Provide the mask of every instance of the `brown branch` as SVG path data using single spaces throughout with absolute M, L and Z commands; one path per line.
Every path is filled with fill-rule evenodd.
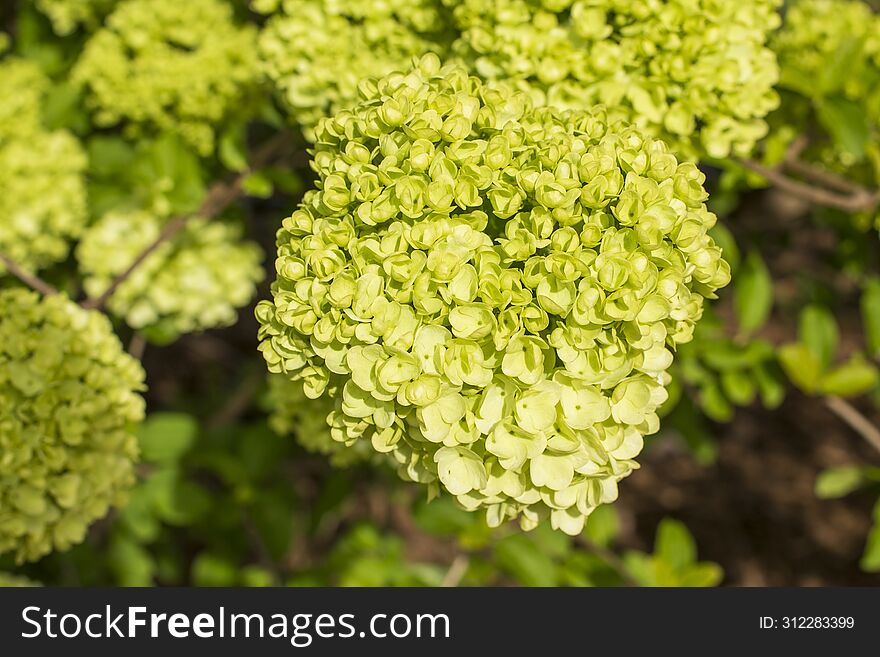
M 147 345 L 147 341 L 144 335 L 139 332 L 135 332 L 132 337 L 128 347 L 128 353 L 137 360 L 142 360 Z
M 51 285 L 34 274 L 29 273 L 8 256 L 0 252 L 0 261 L 7 271 L 33 290 L 47 296 L 57 294 L 57 290 Z
M 119 287 L 157 248 L 180 232 L 192 218 L 212 219 L 242 195 L 243 182 L 253 171 L 267 164 L 287 141 L 287 133 L 282 133 L 275 138 L 269 141 L 254 155 L 253 164 L 230 181 L 216 183 L 210 189 L 202 205 L 194 212 L 177 216 L 165 225 L 157 238 L 143 250 L 125 270 L 115 277 L 108 287 L 101 295 L 84 301 L 81 306 L 88 309 L 101 309 Z
M 855 431 L 861 435 L 864 439 L 876 449 L 880 452 L 880 430 L 858 410 L 843 398 L 835 396 L 825 396 L 824 401 L 829 409 Z
M 466 555 L 460 554 L 453 560 L 440 585 L 442 587 L 457 587 L 466 573 L 470 564 L 470 558 Z
M 769 167 L 756 161 L 748 159 L 737 160 L 744 167 L 766 178 L 774 187 L 814 204 L 837 209 L 847 212 L 857 212 L 871 210 L 877 207 L 880 202 L 880 190 L 870 190 L 847 183 L 849 191 L 845 193 L 815 186 L 790 178 L 779 168 Z M 809 168 L 811 176 L 816 183 L 818 178 L 826 178 L 833 175 L 828 172 L 820 171 L 807 165 L 797 165 Z M 841 187 L 840 179 L 835 176 L 837 188 Z M 792 163 L 788 162 L 786 166 L 791 169 Z

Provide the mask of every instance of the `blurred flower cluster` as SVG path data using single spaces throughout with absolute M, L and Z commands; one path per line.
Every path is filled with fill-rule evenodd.
M 448 36 L 437 0 L 364 0 L 357 2 L 341 2 L 337 0 L 284 0 L 279 3 L 261 3 L 265 10 L 274 9 L 275 14 L 261 33 L 259 46 L 261 62 L 266 75 L 274 84 L 292 116 L 312 139 L 318 120 L 356 103 L 358 85 L 363 79 L 385 75 L 400 68 L 412 57 L 431 51 L 444 54 Z
M 453 49 L 484 79 L 515 80 L 542 104 L 564 109 L 589 107 L 601 102 L 609 107 L 612 115 L 627 119 L 668 142 L 674 152 L 682 157 L 745 155 L 768 130 L 762 118 L 779 103 L 773 88 L 778 76 L 774 55 L 764 44 L 779 22 L 776 10 L 779 0 L 650 0 L 442 0 L 452 10 L 461 36 Z
M 123 318 L 134 329 L 143 330 L 160 342 L 170 341 L 182 334 L 234 324 L 237 318 L 237 309 L 250 301 L 255 292 L 255 286 L 263 278 L 262 253 L 258 246 L 242 239 L 241 231 L 232 224 L 195 218 L 188 222 L 180 234 L 160 245 L 135 272 L 122 283 L 109 301 L 109 311 Z M 85 291 L 92 297 L 97 297 L 106 290 L 115 277 L 123 273 L 139 254 L 159 237 L 165 222 L 144 211 L 129 212 L 111 211 L 89 228 L 78 247 L 77 254 Z
M 56 549 L 65 549 L 83 539 L 88 525 L 124 499 L 126 491 L 134 482 L 134 464 L 139 452 L 132 429 L 144 418 L 144 402 L 138 393 L 143 389 L 144 373 L 139 363 L 124 353 L 108 319 L 100 313 L 85 311 L 60 294 L 41 299 L 36 293 L 16 289 L 0 292 L 0 461 L 4 472 L 0 480 L 0 552 L 13 551 L 19 562 L 36 559 Z
M 95 124 L 106 127 L 123 123 L 129 134 L 136 135 L 165 131 L 178 134 L 205 156 L 214 150 L 217 129 L 233 113 L 239 111 L 257 77 L 256 32 L 252 27 L 234 24 L 230 5 L 220 0 L 124 0 L 106 20 L 106 25 L 90 38 L 72 73 L 72 80 L 86 89 L 88 106 L 93 110 Z
M 49 18 L 56 33 L 63 36 L 69 35 L 82 26 L 93 29 L 112 9 L 120 0 L 35 0 L 35 5 Z
M 0 62 L 0 138 L 0 239 L 0 250 L 27 269 L 35 270 L 65 259 L 69 252 L 69 242 L 80 235 L 86 224 L 86 195 L 83 174 L 86 167 L 86 156 L 76 138 L 66 130 L 47 130 L 42 122 L 44 95 L 49 86 L 49 81 L 34 62 L 11 57 Z M 0 276 L 5 268 L 0 263 Z

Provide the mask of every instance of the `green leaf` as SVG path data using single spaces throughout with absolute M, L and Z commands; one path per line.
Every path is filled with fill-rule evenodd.
M 735 404 L 741 406 L 746 406 L 751 404 L 754 400 L 757 393 L 757 386 L 749 372 L 738 370 L 729 370 L 721 373 L 720 377 L 721 387 L 727 397 Z
M 50 88 L 45 97 L 42 110 L 44 123 L 48 129 L 68 129 L 78 134 L 88 133 L 90 125 L 88 114 L 81 104 L 82 90 L 71 84 L 61 83 Z
M 879 499 L 874 508 L 873 515 L 874 525 L 869 534 L 864 552 L 860 562 L 860 567 L 867 572 L 880 572 L 880 501 Z
M 167 214 L 181 214 L 197 210 L 204 198 L 206 191 L 199 158 L 180 138 L 172 135 L 165 135 L 141 147 L 139 154 L 131 169 L 131 178 L 139 188 L 145 190 L 151 202 L 160 195 L 168 202 Z
M 413 511 L 415 524 L 423 531 L 438 536 L 454 536 L 464 531 L 473 525 L 475 520 L 474 515 L 456 506 L 452 498 L 447 496 L 438 498 L 429 502 L 420 499 Z
M 871 122 L 861 106 L 845 98 L 834 97 L 823 99 L 817 106 L 817 116 L 819 121 L 832 137 L 836 146 L 843 151 L 861 159 L 865 154 L 867 146 L 871 138 Z
M 237 566 L 224 557 L 206 552 L 202 552 L 194 560 L 191 573 L 193 585 L 209 587 L 233 586 L 237 581 Z
M 263 172 L 258 171 L 250 174 L 242 182 L 242 188 L 248 196 L 259 198 L 267 198 L 271 197 L 274 191 L 274 186 L 272 180 Z
M 831 364 L 838 347 L 839 335 L 838 327 L 833 315 L 826 308 L 815 305 L 809 305 L 801 312 L 799 320 L 799 340 L 810 350 L 820 363 L 823 370 Z
M 224 166 L 231 170 L 240 172 L 245 171 L 248 167 L 245 127 L 241 125 L 237 125 L 227 129 L 220 135 L 218 153 L 220 159 Z
M 818 80 L 813 80 L 811 87 L 816 90 L 823 96 L 831 95 L 843 89 L 849 79 L 860 69 L 863 59 L 864 39 L 841 39 L 837 48 L 831 56 L 825 59 L 819 73 Z
M 861 466 L 843 466 L 825 470 L 818 475 L 815 484 L 815 495 L 822 499 L 831 499 L 845 496 L 861 487 L 866 482 Z
M 752 373 L 757 385 L 762 404 L 768 409 L 774 409 L 779 407 L 784 399 L 786 390 L 784 385 L 767 364 L 761 364 L 754 367 Z
M 655 556 L 664 560 L 670 564 L 674 570 L 678 571 L 695 562 L 697 554 L 695 541 L 684 524 L 671 518 L 665 518 L 660 522 L 655 539 Z
M 94 136 L 87 142 L 87 151 L 89 159 L 89 167 L 92 174 L 101 177 L 110 177 L 116 175 L 130 167 L 136 155 L 135 149 L 122 138 L 107 136 Z
M 606 547 L 612 543 L 616 537 L 619 531 L 619 520 L 616 510 L 610 505 L 605 504 L 598 507 L 591 513 L 586 523 L 585 532 L 586 537 L 596 544 L 601 546 Z
M 749 253 L 739 269 L 735 282 L 734 297 L 734 305 L 736 310 L 740 333 L 749 334 L 760 328 L 766 321 L 769 316 L 773 303 L 773 288 L 771 278 L 765 264 L 758 253 L 753 251 Z
M 495 547 L 495 555 L 498 565 L 509 573 L 525 586 L 534 586 L 545 587 L 554 586 L 557 581 L 556 564 L 546 554 L 542 553 L 526 535 L 520 534 L 515 534 L 499 540 Z
M 722 250 L 723 258 L 730 264 L 731 270 L 735 273 L 739 265 L 741 257 L 735 239 L 729 229 L 723 223 L 718 223 L 709 230 L 709 235 L 714 239 L 716 243 Z
M 177 461 L 190 449 L 196 438 L 198 430 L 198 424 L 194 418 L 186 414 L 170 413 L 158 413 L 150 416 L 141 427 L 138 434 L 143 459 L 155 463 L 169 463 Z
M 878 371 L 876 367 L 857 354 L 846 363 L 834 369 L 823 377 L 820 383 L 822 393 L 844 397 L 851 397 L 866 393 L 876 387 L 878 382 Z
M 708 417 L 714 421 L 723 423 L 731 421 L 735 413 L 735 409 L 725 395 L 718 381 L 713 380 L 699 388 L 699 400 L 701 408 Z
M 868 350 L 871 355 L 876 358 L 880 358 L 880 279 L 874 277 L 866 284 L 861 300 L 861 311 Z
M 148 551 L 140 545 L 125 538 L 114 538 L 109 548 L 108 565 L 115 575 L 118 585 L 132 587 L 144 587 L 152 585 L 156 566 L 154 559 Z
M 719 584 L 723 578 L 724 572 L 720 565 L 713 562 L 701 562 L 687 567 L 685 571 L 679 576 L 678 585 L 684 587 L 713 587 Z
M 779 348 L 778 357 L 781 365 L 786 374 L 795 386 L 807 393 L 815 393 L 819 387 L 823 372 L 821 364 L 818 359 L 808 347 L 801 343 L 790 343 Z

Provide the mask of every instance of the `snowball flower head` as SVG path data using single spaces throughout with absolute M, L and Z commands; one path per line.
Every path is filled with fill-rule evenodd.
M 70 242 L 80 235 L 86 224 L 86 195 L 83 175 L 87 165 L 87 158 L 78 140 L 66 130 L 49 131 L 42 125 L 41 116 L 44 94 L 50 83 L 36 65 L 13 57 L 0 62 L 0 150 L 0 250 L 27 270 L 37 270 L 66 259 Z M 0 278 L 5 274 L 5 268 L 0 264 Z
M 18 562 L 36 559 L 55 549 L 65 549 L 83 540 L 88 524 L 105 515 L 110 507 L 123 501 L 128 488 L 134 483 L 134 463 L 138 452 L 133 427 L 144 418 L 144 402 L 139 393 L 144 388 L 144 373 L 139 363 L 125 353 L 106 316 L 84 310 L 60 294 L 45 298 L 21 289 L 0 291 L 0 553 L 13 552 Z
M 528 529 L 547 517 L 555 528 L 576 535 L 595 506 L 616 499 L 618 481 L 632 472 L 645 435 L 655 431 L 674 345 L 690 339 L 704 299 L 729 280 L 729 269 L 707 232 L 716 219 L 704 206 L 703 176 L 692 163 L 679 163 L 664 144 L 627 125 L 609 122 L 603 110 L 564 113 L 532 106 L 529 96 L 509 87 L 483 83 L 457 64 L 443 68 L 435 55 L 416 60 L 414 69 L 362 84 L 360 104 L 319 124 L 313 163 L 319 183 L 280 228 L 273 299 L 258 304 L 261 348 L 270 369 L 300 383 L 309 398 L 333 398 L 336 406 L 328 419 L 335 439 L 349 445 L 367 442 L 378 452 L 391 454 L 404 478 L 426 483 L 433 492 L 453 494 L 466 509 L 484 511 L 491 526 L 515 517 Z
M 241 231 L 236 225 L 193 217 L 178 235 L 160 245 L 117 289 L 108 302 L 108 309 L 125 320 L 132 328 L 145 331 L 150 338 L 158 342 L 166 342 L 186 333 L 231 325 L 237 320 L 239 308 L 250 302 L 256 291 L 256 285 L 264 276 L 261 264 L 263 254 L 256 244 L 241 239 Z M 143 211 L 111 211 L 86 232 L 76 251 L 86 292 L 96 298 L 109 287 L 114 278 L 124 272 L 141 252 L 160 236 L 165 221 Z
M 441 53 L 445 51 L 446 34 L 438 0 L 360 0 L 356 2 L 340 2 L 336 0 L 283 0 L 276 15 L 271 18 L 261 34 L 259 42 L 260 58 L 264 73 L 274 85 L 294 120 L 301 125 L 307 137 L 313 139 L 317 120 L 357 103 L 358 85 L 362 79 L 382 76 L 399 68 L 401 62 L 430 51 Z
M 762 118 L 779 103 L 773 88 L 779 74 L 773 54 L 765 45 L 768 35 L 780 23 L 776 10 L 780 0 L 441 0 L 452 10 L 460 36 L 453 49 L 483 79 L 514 80 L 540 103 L 564 109 L 578 109 L 604 102 L 614 114 L 645 128 L 651 135 L 665 139 L 677 154 L 690 158 L 707 155 L 717 158 L 747 154 L 768 129 Z
M 128 132 L 136 136 L 164 131 L 176 133 L 205 156 L 213 152 L 216 128 L 240 108 L 257 76 L 255 32 L 251 27 L 239 27 L 233 22 L 231 5 L 220 0 L 124 0 L 106 20 L 106 25 L 91 37 L 72 73 L 72 80 L 85 88 L 87 105 L 94 110 L 94 121 L 99 126 L 125 125 Z

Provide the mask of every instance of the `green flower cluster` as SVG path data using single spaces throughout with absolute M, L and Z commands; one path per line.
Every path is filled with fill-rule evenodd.
M 313 164 L 320 181 L 279 231 L 273 300 L 258 304 L 261 348 L 270 370 L 303 383 L 306 397 L 336 399 L 329 421 L 335 439 L 351 444 L 361 441 L 396 459 L 402 476 L 452 493 L 467 510 L 485 509 L 490 526 L 515 517 L 528 529 L 549 515 L 552 526 L 576 535 L 595 506 L 616 499 L 618 481 L 632 471 L 645 434 L 656 432 L 674 345 L 690 340 L 705 297 L 729 281 L 729 268 L 707 232 L 716 219 L 705 207 L 704 177 L 692 163 L 679 163 L 662 142 L 649 139 L 637 128 L 608 122 L 603 110 L 561 113 L 549 108 L 533 108 L 528 96 L 504 85 L 483 84 L 460 66 L 442 67 L 436 55 L 419 59 L 414 70 L 361 84 L 363 102 L 319 124 Z
M 144 374 L 138 362 L 126 354 L 105 315 L 84 310 L 60 294 L 42 299 L 36 294 L 19 288 L 0 292 L 0 553 L 12 551 L 19 562 L 36 559 L 55 549 L 65 549 L 83 540 L 88 525 L 105 514 L 110 506 L 120 503 L 134 480 L 134 463 L 139 450 L 131 428 L 144 417 L 144 402 L 138 393 L 144 386 Z
M 160 245 L 119 287 L 108 302 L 108 309 L 125 320 L 132 328 L 143 330 L 154 340 L 167 341 L 186 333 L 235 324 L 238 308 L 247 304 L 254 296 L 257 283 L 263 278 L 262 252 L 256 244 L 242 240 L 240 228 L 228 223 L 195 218 L 190 220 L 178 236 Z M 113 211 L 103 216 L 85 234 L 76 251 L 86 293 L 94 297 L 103 293 L 115 277 L 125 271 L 138 255 L 159 237 L 165 222 L 148 212 Z
M 616 116 L 629 120 L 668 142 L 675 152 L 690 159 L 705 154 L 715 158 L 747 154 L 768 129 L 762 118 L 778 104 L 773 88 L 778 76 L 773 53 L 764 46 L 769 32 L 779 25 L 775 0 L 441 0 L 452 9 L 460 36 L 453 49 L 485 80 L 515 80 L 533 94 L 539 104 L 576 109 L 602 103 L 613 109 Z
M 783 107 L 771 117 L 776 132 L 789 135 L 815 131 L 817 122 L 826 131 L 825 139 L 813 134 L 811 147 L 803 156 L 869 184 L 880 184 L 880 147 L 877 142 L 880 131 L 880 18 L 864 2 L 844 0 L 797 0 L 787 12 L 784 25 L 772 42 L 780 67 L 780 86 L 784 94 Z M 868 164 L 857 171 L 849 168 Z
M 27 269 L 36 270 L 65 259 L 69 251 L 69 242 L 80 234 L 86 224 L 86 196 L 83 178 L 87 158 L 77 139 L 65 130 L 49 131 L 42 125 L 41 116 L 44 95 L 50 83 L 34 63 L 10 57 L 0 63 L 0 160 L 0 250 Z M 6 270 L 0 264 L 0 276 Z
M 302 382 L 290 380 L 282 375 L 269 375 L 268 404 L 270 412 L 269 425 L 278 435 L 294 435 L 298 443 L 307 451 L 328 456 L 335 467 L 346 467 L 371 458 L 375 453 L 365 441 L 359 441 L 350 446 L 344 444 L 345 437 L 341 434 L 335 440 L 327 419 L 334 409 L 333 401 L 325 397 L 310 399 L 304 395 Z
M 87 103 L 94 111 L 94 121 L 99 126 L 111 126 L 124 123 L 129 131 L 137 135 L 145 131 L 165 131 L 177 133 L 203 155 L 209 155 L 214 149 L 215 129 L 240 108 L 257 76 L 255 32 L 251 27 L 239 27 L 233 21 L 231 5 L 221 0 L 124 0 L 107 19 L 106 26 L 91 37 L 72 73 L 72 79 L 87 90 Z
M 437 0 L 361 0 L 357 2 L 341 2 L 337 0 L 282 0 L 278 14 L 269 20 L 259 39 L 260 57 L 265 74 L 274 84 L 293 117 L 303 128 L 308 138 L 313 139 L 315 126 L 319 119 L 355 104 L 358 97 L 358 85 L 362 79 L 381 76 L 398 69 L 413 57 L 430 51 L 445 53 L 443 20 Z
M 52 24 L 53 30 L 59 35 L 63 36 L 71 34 L 81 26 L 93 29 L 112 9 L 119 0 L 35 0 L 35 4 L 39 10 L 47 16 Z

